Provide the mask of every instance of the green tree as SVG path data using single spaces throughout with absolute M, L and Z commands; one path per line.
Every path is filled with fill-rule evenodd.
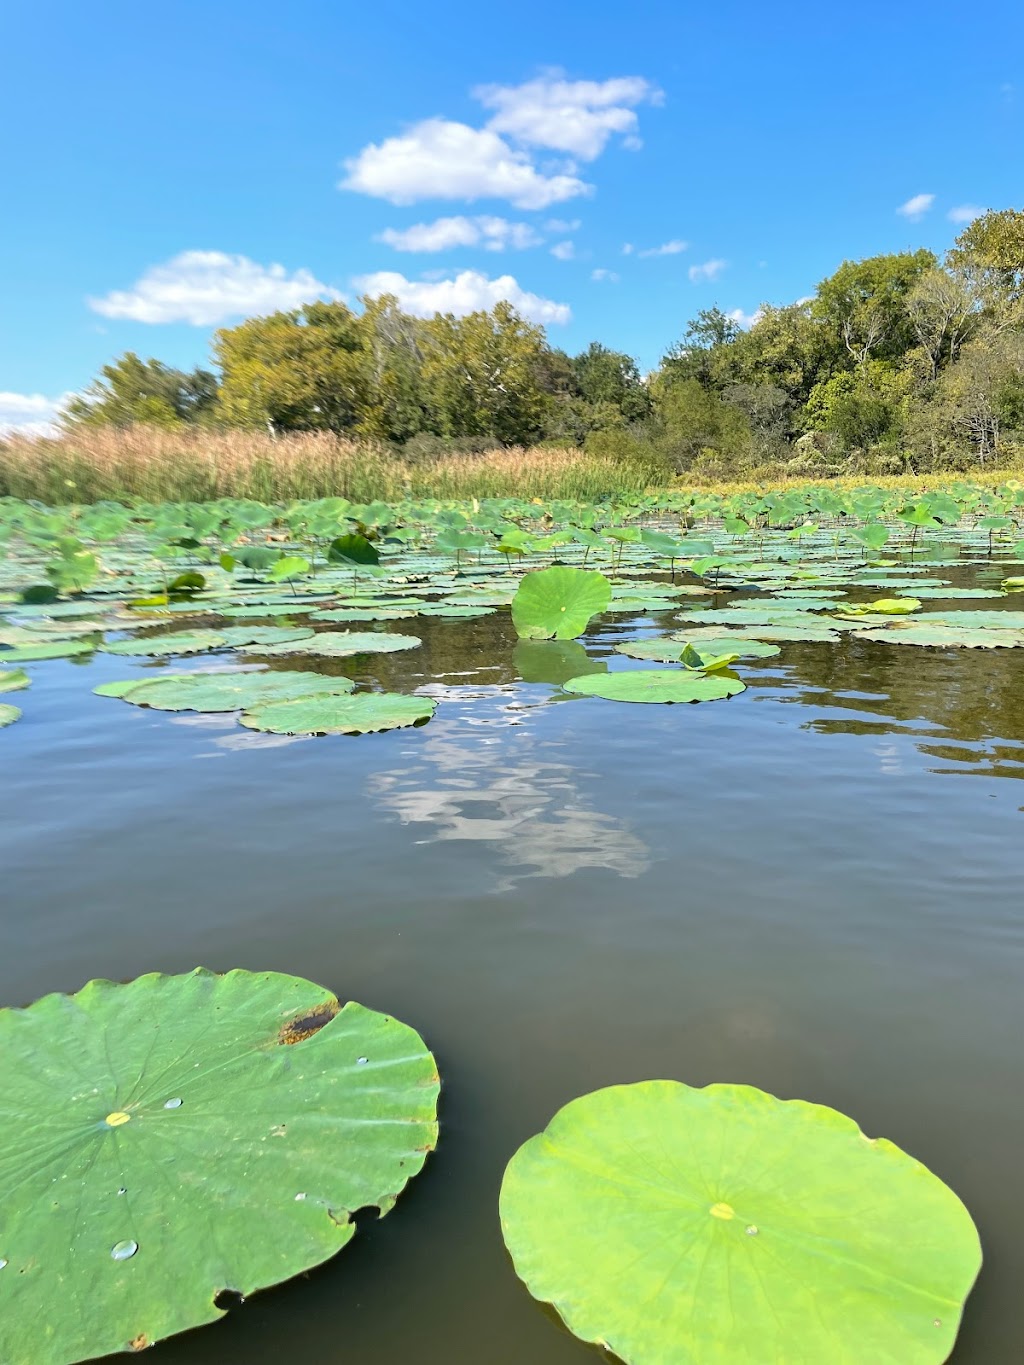
M 873 359 L 897 360 L 916 342 L 907 308 L 907 297 L 921 275 L 937 266 L 932 252 L 923 249 L 916 252 L 874 256 L 863 260 L 844 262 L 836 272 L 819 285 L 811 308 L 812 316 L 829 327 L 844 347 L 851 362 L 858 367 Z
M 218 390 L 216 377 L 208 371 L 197 368 L 189 373 L 174 369 L 155 359 L 142 360 L 132 351 L 103 367 L 98 378 L 79 396 L 69 402 L 65 419 L 69 424 L 124 427 L 135 423 L 170 428 L 185 424 L 196 424 L 212 420 L 216 409 Z
M 990 320 L 999 326 L 1021 327 L 1024 323 L 1024 211 L 1008 209 L 987 212 L 972 222 L 957 238 L 947 257 L 947 265 L 980 296 Z

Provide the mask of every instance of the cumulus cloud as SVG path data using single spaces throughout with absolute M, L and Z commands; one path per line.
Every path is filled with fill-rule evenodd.
M 959 224 L 966 224 L 973 221 L 985 212 L 983 208 L 969 204 L 964 204 L 950 209 L 947 215 L 949 221 Z
M 716 258 L 690 267 L 688 273 L 689 278 L 693 283 L 716 280 L 728 263 L 723 259 Z
M 568 234 L 576 231 L 583 225 L 580 219 L 569 220 L 556 218 L 550 218 L 544 224 L 544 229 L 549 232 L 561 235 Z
M 439 118 L 419 122 L 403 134 L 366 147 L 345 163 L 346 176 L 340 186 L 402 205 L 428 198 L 475 200 L 481 198 L 504 199 L 522 209 L 539 209 L 592 191 L 593 187 L 571 174 L 542 174 L 531 162 L 526 153 L 512 148 L 497 132 Z
M 183 322 L 198 326 L 215 325 L 230 319 L 292 309 L 320 298 L 336 300 L 343 296 L 305 269 L 289 272 L 280 264 L 264 266 L 244 256 L 212 251 L 184 251 L 166 263 L 148 268 L 130 290 L 113 292 L 100 299 L 89 298 L 89 307 L 103 316 L 153 324 Z
M 602 267 L 597 267 L 591 271 L 591 280 L 597 282 L 602 282 L 615 283 L 619 282 L 620 276 L 615 272 L 609 269 Z
M 642 77 L 622 77 L 601 82 L 566 80 L 561 72 L 552 72 L 516 86 L 483 85 L 473 92 L 485 107 L 495 111 L 487 127 L 525 144 L 558 150 L 588 161 L 597 158 L 613 135 L 623 136 L 625 146 L 638 147 L 636 105 L 659 102 L 662 97 L 657 87 Z
M 763 315 L 763 308 L 758 308 L 753 313 L 747 314 L 740 308 L 736 308 L 727 312 L 726 316 L 731 320 L 739 325 L 742 329 L 748 329 L 757 323 Z
M 673 255 L 681 253 L 688 249 L 688 243 L 680 239 L 674 239 L 657 246 L 644 249 L 637 253 L 639 257 L 644 258 Z
M 575 255 L 575 244 L 570 240 L 566 240 L 556 244 L 550 248 L 550 254 L 557 259 L 564 261 L 571 260 Z
M 936 195 L 927 193 L 922 193 L 913 196 L 897 208 L 896 212 L 902 216 L 915 221 L 924 216 L 934 204 Z
M 65 406 L 73 395 L 68 392 L 55 399 L 41 394 L 23 394 L 0 391 L 0 436 L 16 433 L 31 436 L 45 436 L 54 434 L 58 420 Z
M 405 229 L 386 228 L 376 238 L 399 251 L 425 253 L 436 252 L 462 246 L 478 246 L 491 251 L 502 251 L 507 248 L 522 249 L 539 245 L 543 239 L 530 224 L 510 221 L 503 218 L 483 215 L 474 217 L 458 216 L 440 218 L 432 222 L 415 224 Z
M 411 281 L 398 272 L 381 271 L 357 278 L 354 283 L 361 293 L 371 297 L 389 294 L 396 296 L 402 308 L 416 316 L 431 317 L 436 313 L 451 313 L 459 316 L 481 310 L 488 310 L 501 301 L 508 301 L 526 318 L 541 324 L 566 323 L 572 318 L 569 306 L 539 296 L 523 289 L 511 274 L 492 279 L 479 272 L 468 269 L 451 278 L 433 281 L 429 280 Z

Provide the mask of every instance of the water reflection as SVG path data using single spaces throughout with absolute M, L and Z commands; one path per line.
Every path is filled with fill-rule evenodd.
M 371 775 L 366 783 L 371 794 L 406 823 L 427 826 L 422 842 L 467 840 L 494 843 L 502 861 L 516 872 L 494 879 L 494 893 L 503 892 L 527 877 L 564 878 L 584 869 L 603 869 L 631 879 L 640 876 L 650 866 L 648 846 L 620 820 L 597 809 L 583 795 L 558 741 L 543 739 L 532 722 L 532 704 L 511 686 L 458 688 L 436 684 L 420 690 L 444 702 L 406 765 Z

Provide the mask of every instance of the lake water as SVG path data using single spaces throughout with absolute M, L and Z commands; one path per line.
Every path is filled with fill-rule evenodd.
M 367 737 L 284 741 L 242 731 L 231 717 L 173 717 L 90 695 L 97 682 L 126 676 L 135 664 L 109 656 L 32 665 L 33 691 L 12 696 L 26 715 L 0 739 L 0 1000 L 15 1004 L 101 976 L 241 967 L 298 973 L 415 1026 L 436 1054 L 443 1078 L 440 1147 L 391 1213 L 315 1273 L 253 1298 L 219 1325 L 158 1345 L 151 1358 L 166 1365 L 311 1359 L 379 1365 L 564 1365 L 596 1359 L 519 1285 L 503 1247 L 495 1207 L 505 1161 L 569 1099 L 603 1085 L 653 1078 L 740 1082 L 834 1106 L 914 1154 L 957 1190 L 978 1222 L 987 1259 L 953 1358 L 962 1365 L 1001 1365 L 1024 1358 L 1019 1286 L 1024 1278 L 1024 1099 L 1020 1063 L 1024 1002 L 1024 664 L 1020 650 L 931 650 L 860 642 L 785 644 L 779 657 L 741 666 L 749 690 L 729 701 L 697 706 L 634 706 L 566 696 L 541 681 L 502 612 L 475 621 L 417 620 L 422 650 L 375 658 L 358 677 L 436 696 L 439 711 L 426 727 Z M 635 620 L 590 633 L 588 653 L 630 667 L 611 645 L 639 628 Z

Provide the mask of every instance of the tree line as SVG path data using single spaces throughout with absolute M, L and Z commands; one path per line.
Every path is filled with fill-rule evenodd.
M 844 262 L 809 298 L 786 306 L 764 305 L 746 330 L 716 307 L 699 313 L 652 374 L 643 376 L 633 358 L 595 341 L 576 356 L 550 345 L 543 329 L 525 320 L 507 303 L 465 316 L 412 317 L 391 297 L 363 300 L 360 312 L 340 302 L 318 302 L 220 329 L 212 341 L 214 368 L 184 372 L 129 352 L 108 366 L 66 413 L 66 424 L 255 427 L 274 433 L 324 431 L 401 448 L 406 458 L 493 446 L 550 444 L 651 461 L 677 474 L 694 468 L 725 473 L 782 462 L 807 471 L 846 468 L 878 473 L 982 465 L 1024 454 L 1024 211 L 988 211 L 964 229 L 943 261 L 925 249 Z

